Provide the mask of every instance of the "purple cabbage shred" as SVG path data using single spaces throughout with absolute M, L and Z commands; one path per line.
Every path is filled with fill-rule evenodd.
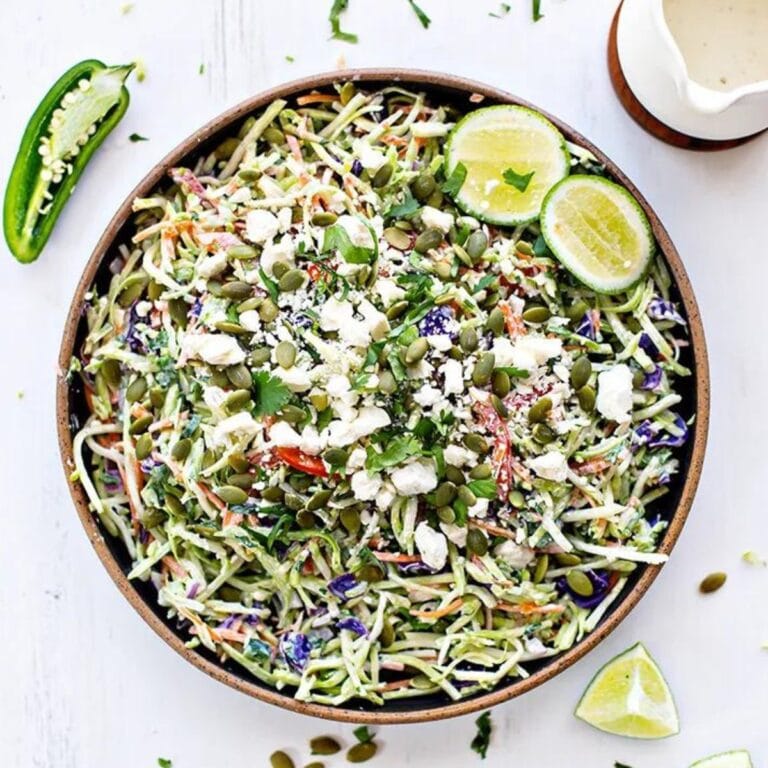
M 345 601 L 348 599 L 347 593 L 355 588 L 359 583 L 351 573 L 345 573 L 331 580 L 328 584 L 329 591 L 340 600 Z
M 643 390 L 655 390 L 661 384 L 663 373 L 661 366 L 655 365 L 653 371 L 649 373 L 645 373 L 641 387 Z
M 599 604 L 604 599 L 610 588 L 610 580 L 608 572 L 604 570 L 589 570 L 583 572 L 589 578 L 593 586 L 593 594 L 587 597 L 576 594 L 568 585 L 565 577 L 559 578 L 556 583 L 558 591 L 564 594 L 568 594 L 576 605 L 582 608 L 589 609 L 593 608 Z
M 338 621 L 336 627 L 341 630 L 349 630 L 362 637 L 368 637 L 368 631 L 361 621 L 353 617 L 345 617 Z
M 575 329 L 575 333 L 596 342 L 599 327 L 599 314 L 594 310 L 588 310 L 584 315 Z
M 445 306 L 433 307 L 418 324 L 418 328 L 420 336 L 448 335 L 453 338 L 454 334 L 450 327 L 454 317 L 452 310 Z
M 279 651 L 282 656 L 290 668 L 298 672 L 303 671 L 308 662 L 311 649 L 310 642 L 306 634 L 290 631 L 281 636 L 279 643 Z
M 638 344 L 653 360 L 659 356 L 659 350 L 649 336 L 644 331 L 640 337 Z
M 647 313 L 650 318 L 656 320 L 665 320 L 684 325 L 687 323 L 677 310 L 673 302 L 667 301 L 659 297 L 654 297 L 649 303 L 647 309 Z

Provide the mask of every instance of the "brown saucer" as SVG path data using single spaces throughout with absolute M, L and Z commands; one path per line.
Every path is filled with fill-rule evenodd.
M 727 149 L 742 145 L 761 135 L 763 131 L 742 138 L 727 140 L 712 140 L 693 137 L 673 129 L 661 121 L 645 108 L 632 91 L 622 71 L 617 48 L 617 29 L 619 16 L 623 1 L 616 10 L 609 33 L 607 54 L 609 73 L 614 89 L 619 100 L 631 117 L 645 130 L 656 138 L 668 144 L 685 149 L 701 151 L 715 151 Z

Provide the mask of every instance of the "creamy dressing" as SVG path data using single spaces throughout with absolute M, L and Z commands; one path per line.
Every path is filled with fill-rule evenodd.
M 751 83 L 768 79 L 768 0 L 663 0 L 665 18 L 686 62 L 689 75 L 695 82 L 712 89 L 726 91 Z

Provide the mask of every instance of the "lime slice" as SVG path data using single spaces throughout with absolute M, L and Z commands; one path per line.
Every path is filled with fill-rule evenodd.
M 718 754 L 699 760 L 692 764 L 691 768 L 753 768 L 752 762 L 749 753 L 744 750 L 736 750 Z
M 573 175 L 558 183 L 548 194 L 543 203 L 541 215 L 541 230 L 546 243 L 557 258 L 575 277 L 599 293 L 612 294 L 625 291 L 645 275 L 653 256 L 655 245 L 649 222 L 636 200 L 622 187 L 598 176 Z
M 676 734 L 679 730 L 678 716 L 671 692 L 660 670 L 643 645 L 638 643 L 606 664 L 594 677 L 578 704 L 575 715 L 596 728 L 609 733 L 635 738 L 656 739 Z
M 543 199 L 554 184 L 567 175 L 570 167 L 570 158 L 563 136 L 551 122 L 538 113 L 523 107 L 508 105 L 501 105 L 476 110 L 465 116 L 457 125 L 450 136 L 446 149 L 446 178 L 450 176 L 460 162 L 468 173 L 455 199 L 456 204 L 468 213 L 484 221 L 500 225 L 515 225 L 530 222 L 539 216 Z M 509 170 L 522 179 L 532 173 L 527 183 L 519 182 L 524 191 L 505 181 L 504 173 Z

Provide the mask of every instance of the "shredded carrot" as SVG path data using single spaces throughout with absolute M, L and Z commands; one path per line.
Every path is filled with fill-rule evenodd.
M 298 140 L 294 135 L 290 134 L 286 134 L 286 142 L 288 145 L 294 158 L 299 162 L 303 161 L 301 150 Z
M 499 301 L 498 306 L 504 316 L 507 333 L 510 338 L 515 338 L 526 334 L 526 328 L 521 315 L 514 312 L 508 302 L 504 301 Z
M 374 551 L 372 554 L 379 560 L 383 562 L 404 563 L 412 563 L 421 562 L 421 557 L 417 555 L 410 555 L 399 553 L 380 552 Z
M 171 571 L 177 576 L 181 578 L 186 578 L 188 575 L 187 571 L 170 555 L 167 555 L 162 558 L 162 563 L 167 566 L 170 571 Z
M 514 540 L 517 537 L 515 533 L 506 529 L 484 522 L 476 518 L 470 518 L 468 522 L 470 526 L 476 527 L 498 536 Z
M 427 610 L 423 611 L 417 610 L 411 610 L 409 613 L 413 616 L 424 619 L 438 619 L 460 610 L 463 605 L 463 598 L 458 598 L 442 608 L 434 610 Z
M 338 96 L 334 94 L 324 94 L 316 92 L 297 97 L 296 101 L 297 105 L 302 106 L 319 103 L 331 103 L 337 100 Z
M 388 682 L 380 686 L 379 691 L 391 691 L 401 689 L 409 686 L 413 678 L 408 678 L 400 680 Z
M 221 514 L 222 527 L 235 526 L 239 525 L 243 519 L 243 515 L 239 513 L 235 513 L 228 509 L 224 509 Z
M 206 497 L 217 509 L 222 510 L 226 509 L 226 504 L 203 483 L 197 483 L 198 487 L 201 491 Z
M 564 606 L 558 605 L 545 605 L 541 606 L 534 603 L 511 604 L 503 603 L 497 603 L 496 609 L 506 612 L 525 616 L 534 615 L 556 613 L 561 613 L 565 610 Z

